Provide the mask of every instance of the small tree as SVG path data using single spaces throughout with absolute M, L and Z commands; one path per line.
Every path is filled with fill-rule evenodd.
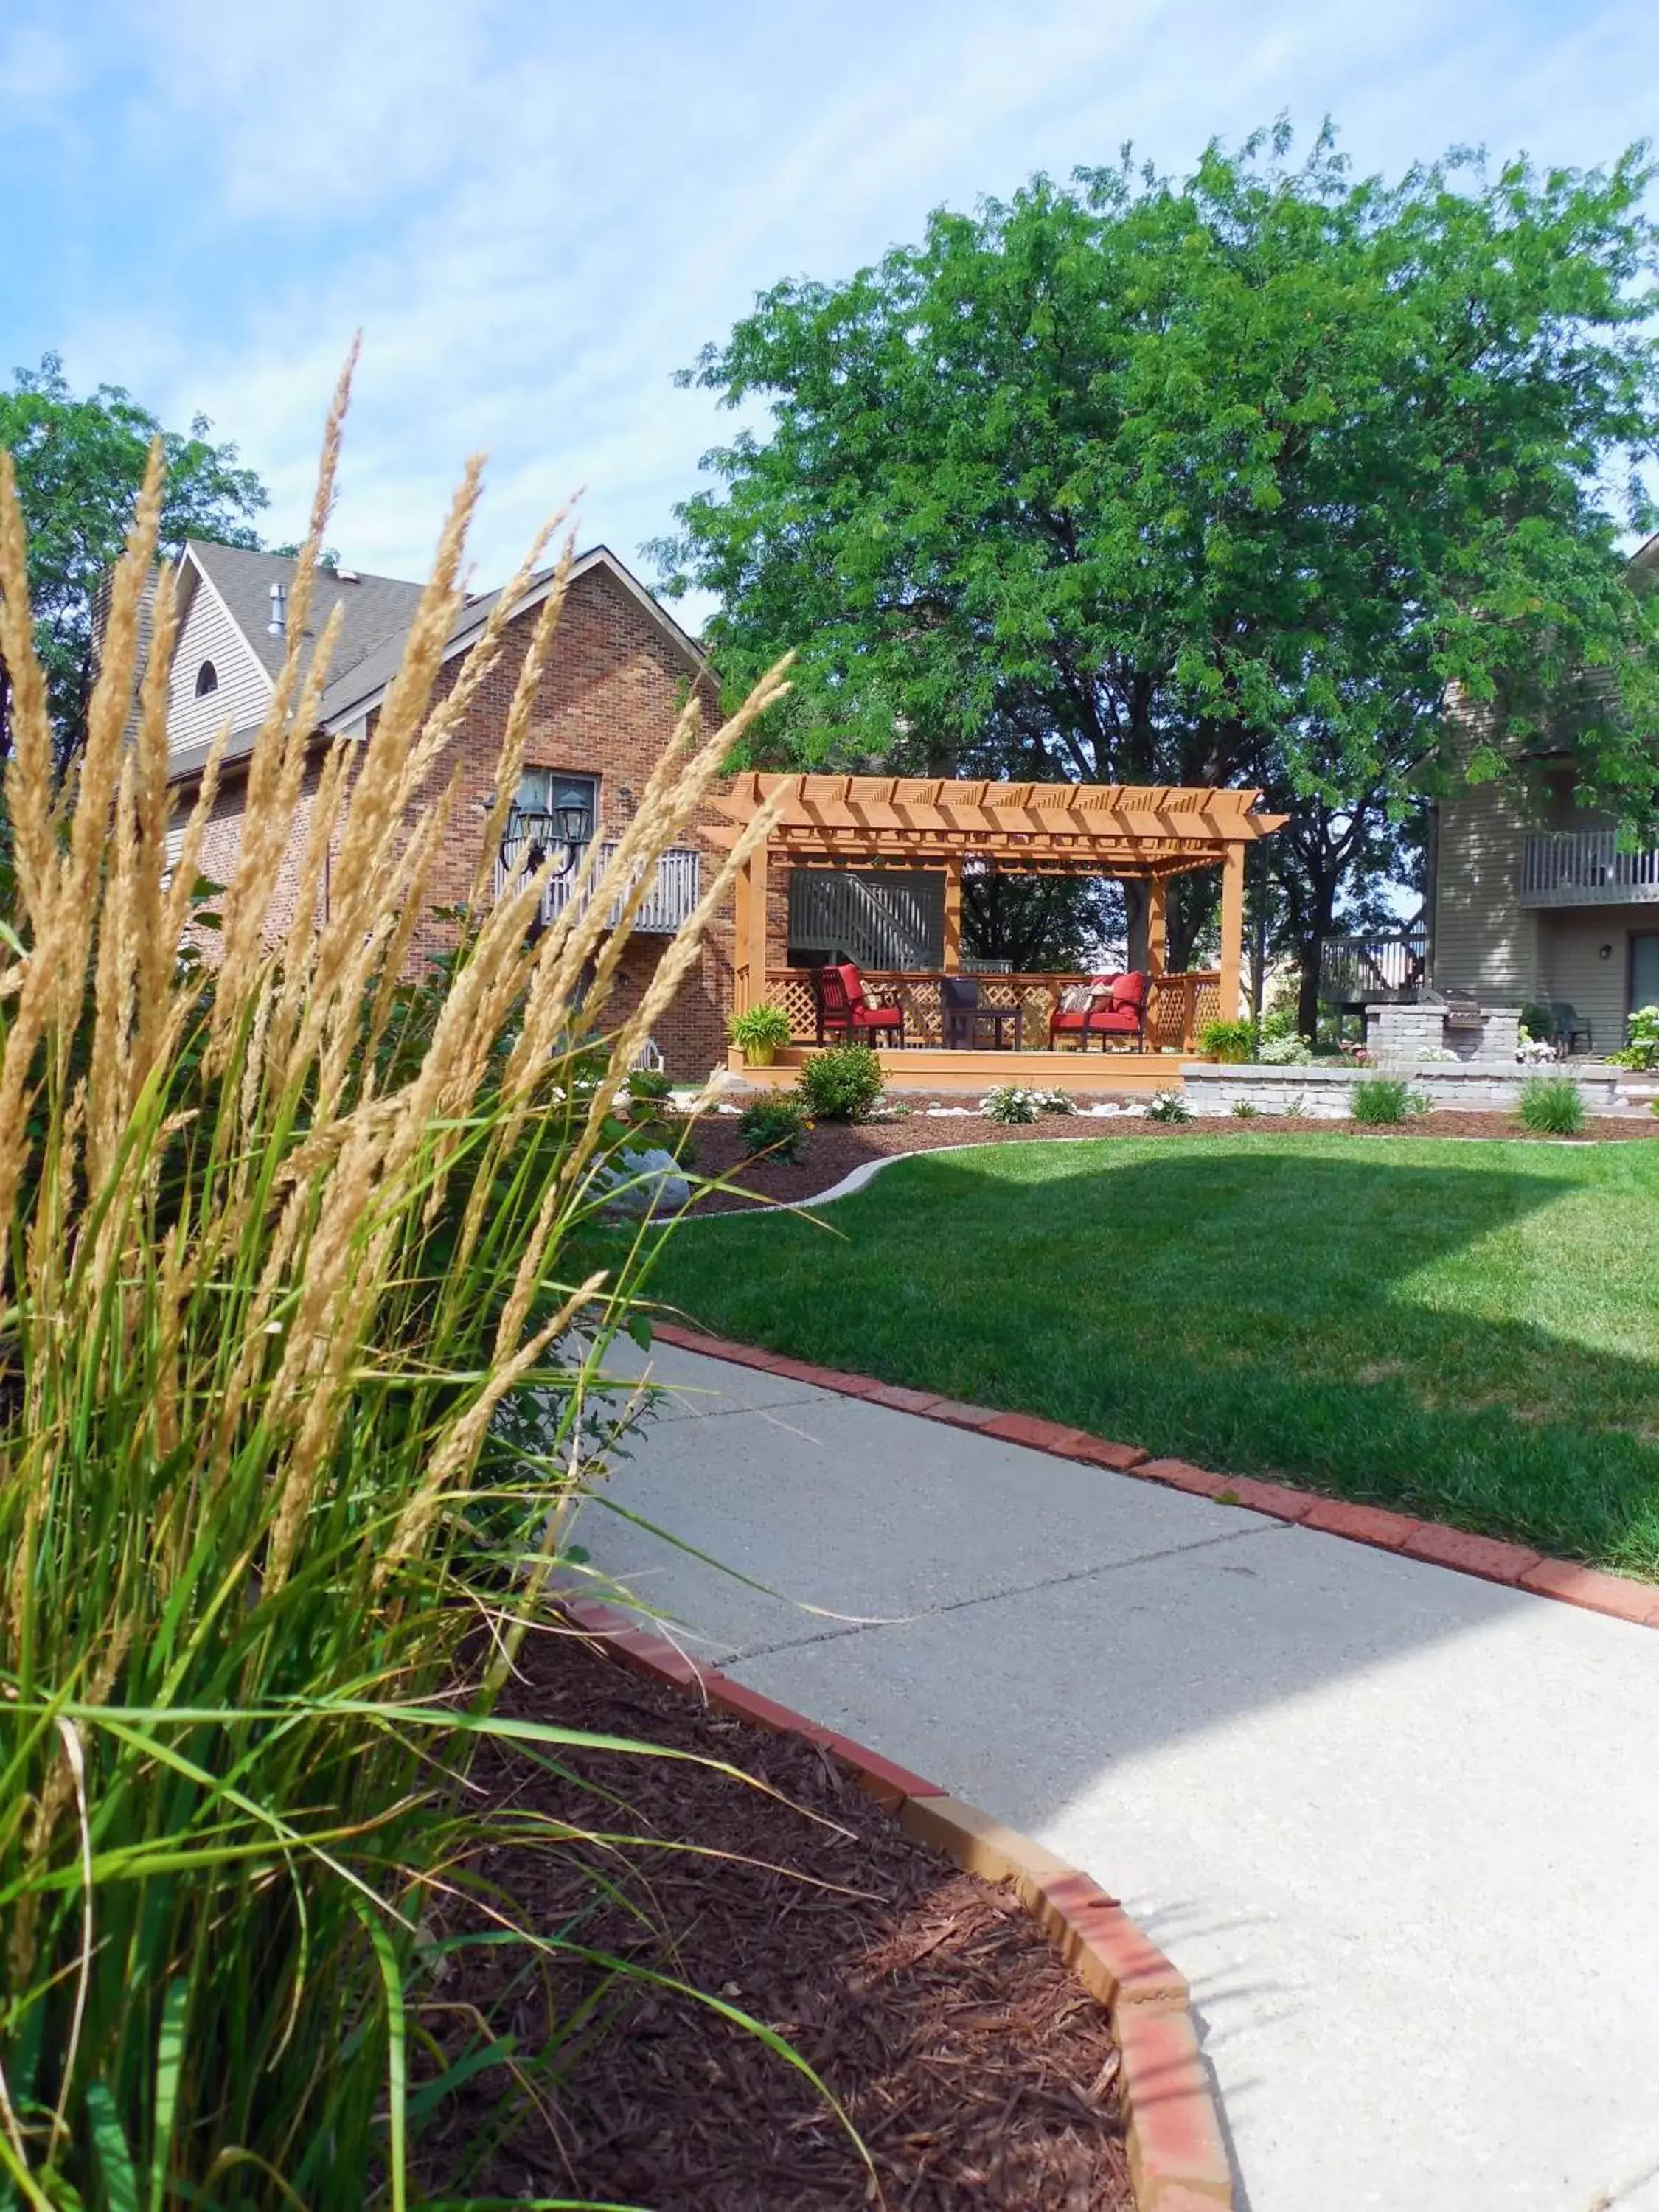
M 1261 783 L 1294 817 L 1272 858 L 1311 995 L 1323 934 L 1448 778 L 1513 771 L 1514 757 L 1441 757 L 1453 688 L 1570 750 L 1582 783 L 1633 823 L 1652 821 L 1659 771 L 1648 734 L 1659 720 L 1656 610 L 1633 590 L 1618 542 L 1620 522 L 1651 523 L 1638 496 L 1621 515 L 1609 495 L 1659 444 L 1659 350 L 1652 333 L 1656 232 L 1644 208 L 1656 171 L 1638 148 L 1602 173 L 1484 167 L 1462 154 L 1390 181 L 1354 178 L 1327 131 L 1297 166 L 1285 127 L 1228 154 L 1212 144 L 1182 183 L 1131 166 L 1079 170 L 1068 187 L 1039 176 L 1009 202 L 932 217 L 925 237 L 842 283 L 782 283 L 690 373 L 730 406 L 768 406 L 772 422 L 708 457 L 716 483 L 678 508 L 679 532 L 657 549 L 671 591 L 697 586 L 720 599 L 708 635 L 721 674 L 740 689 L 787 645 L 800 647 L 795 695 L 765 741 L 771 762 L 1158 784 Z M 1215 887 L 1194 877 L 1170 900 L 1170 956 L 1180 963 L 1207 927 Z
M 0 448 L 12 453 L 27 535 L 36 651 L 46 674 L 58 767 L 63 768 L 81 750 L 94 670 L 94 594 L 122 550 L 131 525 L 151 440 L 161 436 L 167 470 L 158 550 L 175 556 L 189 536 L 252 547 L 260 544 L 252 520 L 268 506 L 268 495 L 255 472 L 240 466 L 235 445 L 210 443 L 210 423 L 198 415 L 185 434 L 167 432 L 124 390 L 104 385 L 82 399 L 72 394 L 58 355 L 47 352 L 37 370 L 16 370 L 11 392 L 0 392 Z M 10 752 L 9 683 L 0 661 L 0 759 Z

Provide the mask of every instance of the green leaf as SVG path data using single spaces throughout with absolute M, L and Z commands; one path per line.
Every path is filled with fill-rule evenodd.
M 140 2212 L 137 2177 L 112 2094 L 103 2082 L 93 2082 L 86 2093 L 88 2118 L 110 2212 Z
M 171 2140 L 177 2110 L 185 2045 L 185 2028 L 189 2001 L 188 1978 L 178 1976 L 168 1984 L 164 1999 L 157 2054 L 154 2105 L 155 2117 L 149 2212 L 161 2212 L 165 2193 Z

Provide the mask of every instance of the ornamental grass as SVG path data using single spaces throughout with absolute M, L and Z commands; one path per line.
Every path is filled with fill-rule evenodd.
M 0 647 L 11 682 L 14 748 L 4 782 L 15 880 L 0 951 L 0 2206 L 402 2206 L 417 2121 L 445 2085 L 422 2019 L 438 1989 L 433 1931 L 459 1899 L 556 1968 L 577 1932 L 520 1931 L 480 1868 L 484 1830 L 464 1787 L 466 1745 L 493 1730 L 492 1702 L 561 1563 L 563 1527 L 614 1426 L 597 1364 L 611 1334 L 632 1319 L 644 1237 L 604 1212 L 605 1163 L 626 1133 L 611 1106 L 767 819 L 752 823 L 627 1018 L 606 1022 L 630 915 L 743 728 L 785 688 L 775 671 L 725 726 L 708 733 L 690 705 L 611 861 L 532 944 L 545 870 L 483 900 L 570 567 L 566 542 L 507 714 L 477 891 L 438 989 L 410 981 L 411 937 L 458 796 L 451 743 L 505 635 L 545 532 L 452 684 L 444 667 L 480 470 L 468 465 L 380 718 L 366 741 L 326 744 L 315 732 L 334 630 L 307 631 L 350 368 L 329 416 L 317 496 L 290 593 L 287 659 L 247 765 L 244 831 L 207 960 L 198 867 L 227 742 L 215 745 L 170 872 L 166 688 L 177 614 L 170 572 L 160 570 L 148 659 L 139 676 L 140 605 L 155 566 L 162 460 L 154 453 L 112 591 L 79 775 L 55 790 L 44 684 L 31 641 L 24 537 L 9 462 L 0 459 Z M 296 813 L 306 823 L 290 930 L 277 927 L 279 875 Z M 551 1759 L 568 1733 L 513 1724 Z

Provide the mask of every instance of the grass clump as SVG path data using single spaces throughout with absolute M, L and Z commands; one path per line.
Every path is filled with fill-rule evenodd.
M 746 832 L 631 1012 L 605 1033 L 630 915 L 741 732 L 781 686 L 769 677 L 726 729 L 705 734 L 690 706 L 607 869 L 590 846 L 582 894 L 532 943 L 547 869 L 484 896 L 572 560 L 566 544 L 513 690 L 474 894 L 439 990 L 410 985 L 408 955 L 455 801 L 455 741 L 523 597 L 531 562 L 501 594 L 455 681 L 441 683 L 479 477 L 468 469 L 378 724 L 363 744 L 329 743 L 316 728 L 337 625 L 307 626 L 346 392 L 343 380 L 289 609 L 287 657 L 253 750 L 214 967 L 186 957 L 191 895 L 229 732 L 211 753 L 169 878 L 167 688 L 178 616 L 173 572 L 155 568 L 162 471 L 157 447 L 112 590 L 77 782 L 58 794 L 11 463 L 0 456 L 0 647 L 12 691 L 6 792 L 16 889 L 0 933 L 0 2202 L 36 2208 L 403 2204 L 417 2108 L 407 2086 L 434 1981 L 429 1917 L 472 1894 L 548 1968 L 573 1936 L 514 1929 L 509 1904 L 488 1895 L 464 1769 L 556 1567 L 570 1509 L 617 1427 L 598 1367 L 611 1333 L 632 1321 L 646 1231 L 606 1221 L 605 1171 L 627 1132 L 614 1106 L 764 821 Z M 278 899 L 299 818 L 296 912 L 321 921 L 284 933 Z M 153 639 L 133 715 L 141 605 L 154 577 Z M 465 1675 L 465 1639 L 489 1628 Z
M 812 1054 L 801 1069 L 798 1085 L 807 1112 L 817 1119 L 858 1124 L 868 1121 L 881 1099 L 883 1078 L 877 1054 L 867 1047 L 853 1045 L 828 1048 Z
M 1349 1106 L 1352 1120 L 1369 1126 L 1398 1126 L 1405 1123 L 1414 1115 L 1427 1111 L 1426 1102 L 1413 1092 L 1407 1080 L 1379 1076 L 1363 1080 L 1354 1085 Z
M 1583 1133 L 1586 1117 L 1583 1097 L 1577 1082 L 1570 1076 L 1528 1078 L 1521 1087 L 1518 1111 L 1522 1124 L 1532 1134 L 1571 1137 Z

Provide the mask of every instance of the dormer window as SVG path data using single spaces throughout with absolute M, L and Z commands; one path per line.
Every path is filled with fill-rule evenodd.
M 218 688 L 219 680 L 214 663 L 209 659 L 201 663 L 195 683 L 195 696 L 199 699 L 213 694 Z

